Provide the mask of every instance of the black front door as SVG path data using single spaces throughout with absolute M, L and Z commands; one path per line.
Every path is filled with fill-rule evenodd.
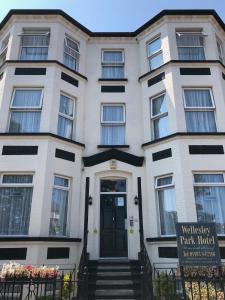
M 125 195 L 106 195 L 102 194 L 100 200 L 100 207 L 101 211 L 100 216 L 100 257 L 127 257 L 127 233 L 126 222 L 127 218 L 126 197 Z

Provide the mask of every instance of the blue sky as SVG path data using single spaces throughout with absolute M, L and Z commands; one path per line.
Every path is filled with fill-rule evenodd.
M 78 21 L 93 31 L 133 31 L 142 25 L 157 13 L 164 9 L 186 9 L 190 8 L 197 9 L 215 9 L 223 20 L 225 23 L 225 0 L 0 0 L 0 22 L 10 9 L 23 8 L 38 9 L 42 8 L 46 9 L 49 8 L 62 9 Z

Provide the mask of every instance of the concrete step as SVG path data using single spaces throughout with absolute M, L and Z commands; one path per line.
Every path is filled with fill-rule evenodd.
M 95 292 L 95 296 L 131 296 L 135 295 L 136 291 L 132 289 L 97 289 Z

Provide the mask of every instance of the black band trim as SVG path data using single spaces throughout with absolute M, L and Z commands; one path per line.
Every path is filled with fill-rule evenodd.
M 13 136 L 18 137 L 35 136 L 40 137 L 42 136 L 51 137 L 68 142 L 82 147 L 85 147 L 85 144 L 72 140 L 68 139 L 52 133 L 45 132 L 29 133 L 12 133 L 9 132 L 5 133 L 0 133 L 0 137 L 3 136 Z
M 2 153 L 2 155 L 37 155 L 38 153 L 38 146 L 3 146 Z
M 163 242 L 170 241 L 175 242 L 177 241 L 176 236 L 168 236 L 170 237 L 166 236 L 168 237 L 162 237 L 146 238 L 147 243 L 148 242 Z
M 84 166 L 86 167 L 90 167 L 104 162 L 109 160 L 114 159 L 127 163 L 134 166 L 140 167 L 143 165 L 144 157 L 135 156 L 135 155 L 128 153 L 122 151 L 117 149 L 113 149 L 99 153 L 93 155 L 88 157 L 83 157 Z
M 101 82 L 126 82 L 129 80 L 126 78 L 99 78 L 98 81 Z
M 223 145 L 189 145 L 189 154 L 194 155 L 208 155 L 213 154 L 217 155 L 220 154 L 224 154 L 224 152 Z
M 159 74 L 152 78 L 148 80 L 148 87 L 149 87 L 165 79 L 165 73 L 163 72 Z
M 70 84 L 77 87 L 79 86 L 79 81 L 76 79 L 63 72 L 61 72 L 61 79 Z
M 47 250 L 47 259 L 68 259 L 70 254 L 70 248 L 68 247 L 49 247 Z
M 101 92 L 106 93 L 124 93 L 125 91 L 125 86 L 123 85 L 102 85 L 101 88 Z
M 98 145 L 97 148 L 103 149 L 106 148 L 104 149 L 108 149 L 111 148 L 109 149 L 120 148 L 128 148 L 131 146 L 127 145 Z
M 190 68 L 180 68 L 180 75 L 211 75 L 211 73 L 210 68 L 194 68 L 188 67 Z
M 152 160 L 155 161 L 161 160 L 164 159 L 171 157 L 172 157 L 172 152 L 171 148 L 169 148 L 167 149 L 153 153 L 152 154 Z
M 19 241 L 17 242 L 24 241 L 36 241 L 40 242 L 44 241 L 49 242 L 81 242 L 82 240 L 81 238 L 77 238 L 61 237 L 55 237 L 37 236 L 0 236 L 0 242 L 9 242 L 13 241 L 14 242 Z
M 73 162 L 75 161 L 75 153 L 71 152 L 56 148 L 55 151 L 55 157 L 58 158 Z

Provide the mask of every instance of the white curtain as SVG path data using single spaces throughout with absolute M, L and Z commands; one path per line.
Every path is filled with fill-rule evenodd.
M 124 78 L 124 72 L 123 59 L 123 55 L 122 51 L 114 51 L 110 52 L 108 51 L 104 51 L 103 54 L 103 61 L 105 65 L 102 66 L 102 77 L 105 78 Z M 119 66 L 118 64 L 123 64 Z
M 180 60 L 205 60 L 204 45 L 204 37 L 199 35 L 180 35 L 182 36 L 177 35 L 177 41 L 178 51 L 178 55 Z
M 26 35 L 22 36 L 22 42 L 21 55 L 20 59 L 23 60 L 47 60 L 48 56 L 48 55 L 49 35 Z
M 77 65 L 78 67 L 78 62 L 77 62 L 78 60 L 74 57 L 71 56 L 64 52 L 64 65 L 65 65 L 70 68 L 74 70 L 77 70 L 78 69 Z
M 177 215 L 175 203 L 175 197 L 174 188 L 163 188 L 165 189 L 158 190 L 158 197 L 160 214 L 161 230 L 161 234 L 164 235 L 173 235 L 176 233 L 175 229 L 175 225 L 177 221 Z
M 58 135 L 59 135 L 66 138 L 71 139 L 72 139 L 73 125 L 73 121 L 69 119 L 59 115 L 58 122 Z
M 123 106 L 103 106 L 103 121 L 112 122 L 119 122 L 117 121 L 123 122 L 124 116 L 123 118 L 124 109 L 123 111 Z
M 54 188 L 53 190 L 52 197 L 51 213 L 50 224 L 49 234 L 52 235 L 66 235 L 67 212 L 68 202 L 68 191 Z
M 162 137 L 168 135 L 168 117 L 169 116 L 165 115 L 161 117 L 160 116 L 156 119 L 153 120 L 154 139 L 157 139 Z M 167 112 L 167 108 L 165 95 L 163 95 L 153 100 L 152 101 L 152 115 L 153 117 Z
M 124 67 L 122 66 L 103 66 L 102 69 L 102 78 L 111 78 L 109 79 L 118 78 L 116 79 L 124 78 Z
M 16 90 L 14 95 L 13 104 L 12 106 L 15 107 L 36 107 L 40 106 L 41 97 L 42 91 L 40 90 Z
M 68 67 L 74 70 L 76 70 L 78 69 L 79 55 L 79 48 L 78 44 L 68 38 L 67 37 L 64 43 L 64 64 Z
M 67 116 L 73 118 L 74 114 L 74 101 L 67 97 L 63 95 L 61 95 L 60 98 L 60 103 L 59 112 L 66 116 L 59 115 L 58 122 L 58 135 L 71 139 L 72 138 L 73 128 L 73 120 L 69 118 L 65 117 Z
M 29 228 L 30 215 L 33 187 L 1 187 L 0 190 L 0 235 L 27 235 Z
M 10 123 L 9 132 L 39 132 L 40 126 L 40 122 L 41 112 L 26 112 L 16 111 L 12 111 L 11 114 Z
M 104 51 L 103 54 L 103 62 L 106 63 L 113 63 L 117 64 L 118 63 L 122 63 L 123 61 L 123 56 L 122 51 L 111 51 L 113 52 L 108 51 Z

